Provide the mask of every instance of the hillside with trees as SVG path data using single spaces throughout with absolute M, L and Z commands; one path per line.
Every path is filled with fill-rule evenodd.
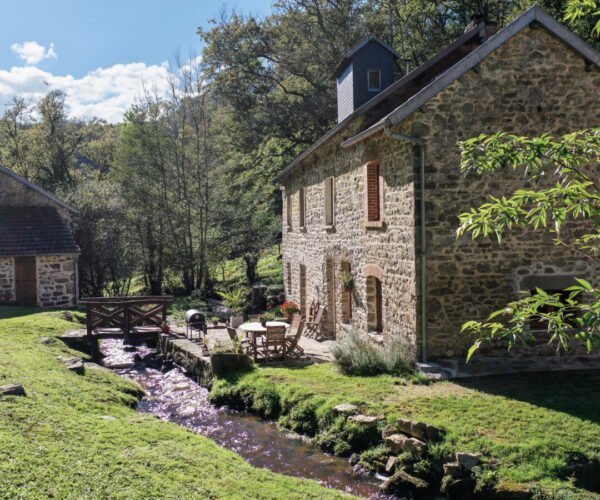
M 421 64 L 460 35 L 472 19 L 495 20 L 502 26 L 535 2 L 527 0 L 488 0 L 438 1 L 408 0 L 403 2 L 351 0 L 280 0 L 273 5 L 272 13 L 262 19 L 236 11 L 222 12 L 212 21 L 211 29 L 197 31 L 203 48 L 200 56 L 173 61 L 169 95 L 159 95 L 148 82 L 119 125 L 92 118 L 70 118 L 62 91 L 52 90 L 37 104 L 16 99 L 4 110 L 0 123 L 0 161 L 9 168 L 66 199 L 81 211 L 75 233 L 82 250 L 79 267 L 81 293 L 85 296 L 131 293 L 134 280 L 145 293 L 211 294 L 224 263 L 233 259 L 242 259 L 248 284 L 256 282 L 260 253 L 276 245 L 280 237 L 280 194 L 272 178 L 335 123 L 335 80 L 332 72 L 345 53 L 367 34 L 374 34 L 394 46 L 402 56 L 396 76 Z M 592 33 L 595 16 L 590 12 L 569 26 L 590 43 L 599 43 Z M 562 18 L 567 1 L 545 0 L 537 3 L 557 18 Z

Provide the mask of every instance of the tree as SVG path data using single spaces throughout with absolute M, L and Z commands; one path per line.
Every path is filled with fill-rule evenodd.
M 494 237 L 500 242 L 507 232 L 528 228 L 552 232 L 556 244 L 569 247 L 583 259 L 590 259 L 596 263 L 600 255 L 600 183 L 597 170 L 600 159 L 600 127 L 576 132 L 557 138 L 546 134 L 531 138 L 499 133 L 489 136 L 483 135 L 460 144 L 462 157 L 461 170 L 479 175 L 492 174 L 508 166 L 521 171 L 527 185 L 508 196 L 500 198 L 490 197 L 489 202 L 460 215 L 459 236 L 470 233 L 473 238 Z M 568 297 L 538 289 L 530 295 L 509 303 L 506 307 L 491 314 L 486 322 L 470 321 L 463 325 L 463 331 L 473 334 L 477 339 L 467 354 L 469 359 L 485 340 L 507 340 L 509 349 L 520 343 L 528 343 L 533 337 L 527 326 L 533 320 L 546 326 L 550 343 L 556 344 L 557 349 L 566 349 L 572 340 L 584 342 L 589 351 L 600 347 L 600 277 L 596 277 L 594 283 L 578 277 L 577 284 L 567 289 Z

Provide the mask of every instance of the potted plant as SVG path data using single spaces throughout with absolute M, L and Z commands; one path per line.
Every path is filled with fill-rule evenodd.
M 341 278 L 342 284 L 343 286 L 346 291 L 350 291 L 354 289 L 354 280 L 351 274 L 347 271 L 343 271 L 341 274 Z
M 288 321 L 290 324 L 294 315 L 300 312 L 300 308 L 297 303 L 294 302 L 290 300 L 286 300 L 280 307 L 283 314 L 287 316 Z
M 214 327 L 217 327 L 219 322 L 219 317 L 215 316 L 214 315 L 211 319 L 212 322 Z
M 219 294 L 223 299 L 225 304 L 232 312 L 230 319 L 230 327 L 236 328 L 242 324 L 244 320 L 242 312 L 244 305 L 247 293 L 244 288 L 240 287 L 240 288 L 233 289 L 228 292 L 222 292 Z
M 258 318 L 258 319 L 260 323 L 263 327 L 266 327 L 266 324 L 269 319 L 269 318 L 267 314 L 261 314 Z

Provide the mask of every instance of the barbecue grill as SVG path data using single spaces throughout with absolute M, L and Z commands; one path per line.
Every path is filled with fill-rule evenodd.
M 205 336 L 207 332 L 207 327 L 205 315 L 201 312 L 194 309 L 192 309 L 185 312 L 186 330 L 186 338 L 193 339 L 193 335 L 194 331 L 197 331 L 199 335 L 199 340 L 202 341 Z

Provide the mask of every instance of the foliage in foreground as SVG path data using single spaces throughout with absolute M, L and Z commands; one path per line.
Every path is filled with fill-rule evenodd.
M 321 487 L 314 482 L 278 475 L 262 469 L 255 469 L 239 456 L 219 446 L 211 440 L 171 423 L 164 422 L 151 415 L 137 413 L 133 408 L 140 391 L 134 384 L 108 371 L 88 368 L 84 376 L 71 373 L 57 357 L 80 355 L 64 346 L 59 340 L 50 340 L 48 346 L 39 342 L 40 336 L 55 338 L 73 325 L 60 319 L 60 313 L 41 313 L 36 310 L 0 307 L 0 384 L 23 383 L 28 397 L 0 397 L 0 498 L 171 498 L 304 498 L 343 497 L 343 493 Z
M 385 375 L 362 377 L 343 375 L 330 363 L 300 368 L 262 368 L 253 372 L 218 380 L 212 388 L 211 397 L 214 402 L 254 412 L 268 419 L 278 419 L 281 426 L 314 437 L 316 443 L 334 453 L 347 456 L 356 445 L 364 465 L 372 467 L 383 461 L 381 445 L 369 446 L 369 435 L 359 433 L 336 415 L 332 408 L 341 403 L 356 403 L 365 414 L 385 415 L 385 423 L 393 423 L 399 417 L 422 421 L 446 429 L 446 439 L 430 450 L 428 463 L 414 462 L 414 472 L 451 460 L 455 451 L 479 452 L 493 465 L 480 472 L 478 479 L 483 484 L 495 483 L 500 487 L 524 484 L 544 492 L 538 498 L 595 498 L 588 483 L 583 482 L 582 471 L 593 470 L 593 464 L 600 464 L 600 374 L 596 372 L 529 374 L 451 382 L 441 382 L 429 385 L 413 384 L 404 377 Z
M 497 173 L 508 166 L 523 173 L 524 187 L 503 198 L 490 197 L 488 202 L 461 215 L 458 236 L 470 233 L 473 239 L 484 237 L 496 237 L 500 243 L 506 233 L 519 229 L 530 229 L 550 232 L 554 237 L 555 244 L 566 247 L 580 258 L 594 264 L 600 255 L 600 187 L 598 175 L 598 163 L 600 159 L 600 128 L 579 131 L 556 138 L 546 134 L 531 138 L 499 133 L 489 136 L 483 135 L 461 143 L 462 157 L 461 168 L 463 172 L 480 175 Z M 491 314 L 487 322 L 471 321 L 462 326 L 464 331 L 474 334 L 476 339 L 468 354 L 469 359 L 485 340 L 505 340 L 510 348 L 520 342 L 527 343 L 532 337 L 528 326 L 532 320 L 546 325 L 549 341 L 560 349 L 566 349 L 572 340 L 584 342 L 589 351 L 600 347 L 600 289 L 582 278 L 567 290 L 568 298 L 539 289 L 534 293 L 526 296 Z M 504 321 L 497 321 L 497 317 L 503 317 Z
M 408 374 L 411 368 L 410 355 L 404 343 L 392 338 L 385 346 L 374 343 L 368 337 L 361 335 L 357 330 L 351 329 L 342 340 L 335 343 L 331 346 L 331 351 L 335 358 L 335 363 L 344 374 L 366 376 L 382 374 Z

